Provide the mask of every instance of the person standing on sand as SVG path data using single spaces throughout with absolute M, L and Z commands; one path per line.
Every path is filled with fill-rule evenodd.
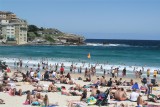
M 119 74 L 119 68 L 116 68 L 117 76 L 118 78 Z
M 150 77 L 150 69 L 147 69 L 147 77 Z
M 112 69 L 112 76 L 114 79 L 115 75 L 115 69 Z
M 113 68 L 112 66 L 110 70 L 110 74 L 112 77 L 112 72 Z
M 157 70 L 154 70 L 153 75 L 156 80 L 157 73 Z
M 80 69 L 79 73 L 82 73 L 82 67 L 80 65 Z
M 87 73 L 88 71 L 86 67 L 84 74 L 84 77 L 87 77 Z
M 64 72 L 64 67 L 62 66 L 61 65 L 60 72 L 62 76 Z
M 139 72 L 139 77 L 141 80 L 142 73 L 141 69 Z
M 74 65 L 71 65 L 70 67 L 70 71 L 72 74 L 73 66 Z

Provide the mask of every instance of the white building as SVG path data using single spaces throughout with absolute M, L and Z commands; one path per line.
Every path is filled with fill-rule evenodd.
M 1 33 L 2 31 L 1 35 L 3 35 L 5 37 L 6 41 L 10 42 L 12 41 L 13 43 L 20 44 L 26 44 L 27 42 L 27 22 L 25 20 L 17 19 L 15 20 L 9 20 L 11 21 L 7 20 L 1 20 L 0 24 L 1 26 Z M 13 42 L 14 41 L 16 42 Z

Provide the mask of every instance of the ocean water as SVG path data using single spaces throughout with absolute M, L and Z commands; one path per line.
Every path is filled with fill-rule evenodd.
M 86 41 L 86 45 L 82 46 L 0 46 L 0 59 L 4 60 L 6 61 L 8 65 L 13 66 L 14 62 L 20 60 L 18 59 L 22 59 L 24 64 L 36 64 L 42 60 L 46 61 L 50 64 L 60 63 L 64 63 L 68 68 L 73 62 L 76 66 L 82 66 L 82 62 L 86 62 L 86 64 L 82 67 L 88 67 L 89 64 L 95 65 L 96 63 L 100 64 L 97 66 L 98 70 L 102 64 L 103 68 L 108 70 L 112 67 L 119 67 L 121 71 L 124 67 L 127 67 L 127 70 L 131 71 L 135 68 L 136 70 L 140 70 L 143 66 L 145 71 L 149 68 L 150 68 L 152 72 L 154 69 L 159 70 L 160 68 L 160 41 L 138 40 L 116 40 L 94 39 L 87 39 Z M 90 53 L 91 57 L 89 60 L 87 57 L 88 53 Z

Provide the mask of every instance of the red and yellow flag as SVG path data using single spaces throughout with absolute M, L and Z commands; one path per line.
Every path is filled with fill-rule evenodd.
M 88 57 L 89 60 L 91 58 L 90 53 L 89 53 L 87 57 Z

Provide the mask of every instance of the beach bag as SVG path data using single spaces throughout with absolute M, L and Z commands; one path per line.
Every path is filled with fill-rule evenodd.
M 87 104 L 90 105 L 96 104 L 97 101 L 98 100 L 93 97 L 89 97 L 87 100 Z

